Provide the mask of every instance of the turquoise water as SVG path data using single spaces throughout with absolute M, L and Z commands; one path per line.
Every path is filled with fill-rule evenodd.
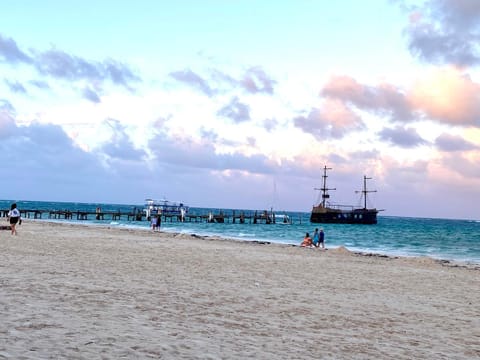
M 313 233 L 314 227 L 323 227 L 326 235 L 326 247 L 346 246 L 349 250 L 397 256 L 425 256 L 433 258 L 480 264 L 480 221 L 379 216 L 377 225 L 310 224 L 309 213 L 287 212 L 293 220 L 293 224 L 248 224 L 217 223 L 189 222 L 181 223 L 162 222 L 162 231 L 175 232 L 212 236 L 216 235 L 235 239 L 265 241 L 287 244 L 299 244 L 306 232 Z M 17 201 L 18 207 L 22 209 L 65 210 L 74 210 L 95 211 L 96 207 L 101 207 L 103 212 L 114 211 L 131 212 L 134 208 L 143 209 L 143 204 L 131 205 L 51 202 Z M 128 221 L 124 219 L 113 221 L 107 217 L 104 221 L 88 220 L 67 220 L 71 222 L 78 222 L 86 224 L 108 224 L 112 226 L 149 229 L 148 221 Z M 190 208 L 190 214 L 207 213 L 212 210 L 217 214 L 221 209 Z M 0 209 L 9 209 L 11 200 L 0 200 Z M 224 213 L 231 214 L 231 210 L 223 209 Z M 47 220 L 47 214 L 42 217 Z

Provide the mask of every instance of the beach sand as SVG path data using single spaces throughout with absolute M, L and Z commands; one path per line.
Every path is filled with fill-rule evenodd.
M 234 241 L 211 237 L 158 233 L 148 231 L 27 221 L 18 228 L 18 236 L 11 236 L 9 231 L 0 231 L 0 359 L 117 359 L 121 358 L 202 359 L 465 359 L 480 358 L 480 266 L 463 266 L 421 258 L 399 258 L 355 254 L 342 247 L 324 251 L 293 246 Z

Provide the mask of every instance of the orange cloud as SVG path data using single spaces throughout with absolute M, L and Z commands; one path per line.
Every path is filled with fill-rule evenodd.
M 347 76 L 334 76 L 327 82 L 321 92 L 321 95 L 331 98 L 338 99 L 348 104 L 353 105 L 358 108 L 369 111 L 373 111 L 378 114 L 388 115 L 395 120 L 406 121 L 413 119 L 413 115 L 411 112 L 411 106 L 408 102 L 403 92 L 392 84 L 384 83 L 374 86 L 366 85 L 358 83 L 355 79 Z
M 327 137 L 340 138 L 346 135 L 349 131 L 362 130 L 365 126 L 360 117 L 341 101 L 336 99 L 327 98 L 325 99 L 321 108 L 316 108 L 312 109 L 307 117 L 298 117 L 293 120 L 296 127 L 300 128 L 305 132 L 310 133 L 316 136 Z
M 472 81 L 469 76 L 463 73 L 458 69 L 450 67 L 433 70 L 415 84 L 408 96 L 411 103 L 415 108 L 424 112 L 427 116 L 443 122 L 459 125 L 469 125 L 474 124 L 480 117 L 480 85 Z

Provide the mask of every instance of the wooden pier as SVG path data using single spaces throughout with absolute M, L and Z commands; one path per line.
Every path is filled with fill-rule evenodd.
M 108 211 L 109 212 L 97 211 L 73 210 L 49 210 L 27 209 L 19 209 L 22 218 L 43 219 L 47 218 L 50 219 L 59 219 L 70 220 L 74 219 L 79 220 L 115 220 L 126 219 L 129 221 L 142 221 L 142 215 L 145 221 L 145 216 L 139 212 L 136 213 L 132 212 Z M 0 210 L 0 217 L 7 217 L 9 210 Z
M 150 220 L 141 209 L 135 208 L 128 212 L 122 211 L 103 211 L 98 208 L 95 210 L 57 210 L 35 209 L 19 209 L 22 219 L 40 219 L 73 220 L 94 220 L 103 221 L 107 220 L 116 221 L 122 220 L 131 221 L 148 221 Z M 183 216 L 175 214 L 162 214 L 161 217 L 162 222 L 194 222 L 246 224 L 274 224 L 280 222 L 273 211 L 238 211 L 233 210 L 229 212 L 221 209 L 216 211 L 210 211 L 206 213 L 188 213 Z M 7 217 L 9 210 L 0 210 L 0 217 Z M 295 223 L 302 222 L 301 218 L 296 218 Z M 293 223 L 292 219 L 287 223 Z

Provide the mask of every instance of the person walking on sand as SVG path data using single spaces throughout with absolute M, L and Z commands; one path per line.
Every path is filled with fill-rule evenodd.
M 156 227 L 157 231 L 160 231 L 161 223 L 161 214 L 158 214 L 156 217 Z
M 17 203 L 13 203 L 11 206 L 11 210 L 8 212 L 7 219 L 10 223 L 11 229 L 11 234 L 13 235 L 17 235 L 16 226 L 16 224 L 20 222 L 20 212 L 17 207 Z

